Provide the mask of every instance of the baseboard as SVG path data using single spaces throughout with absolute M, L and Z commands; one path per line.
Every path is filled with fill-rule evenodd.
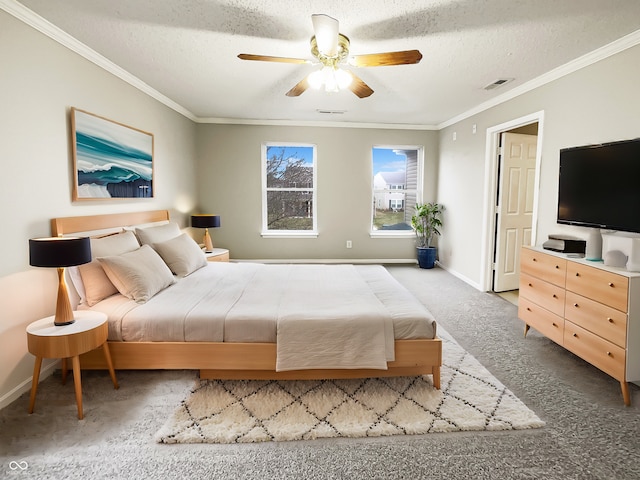
M 417 262 L 416 258 L 404 259 L 240 259 L 234 258 L 230 261 L 241 263 L 249 263 L 282 264 L 416 264 Z
M 480 291 L 485 291 L 481 286 L 481 285 L 473 281 L 465 276 L 454 270 L 448 268 L 438 261 L 437 260 L 437 265 L 444 270 L 468 284 Z
M 11 404 L 26 392 L 30 391 L 32 383 L 33 377 L 30 376 L 0 398 L 0 410 Z M 50 375 L 52 375 L 59 363 L 59 361 L 54 361 L 47 364 L 43 363 L 41 370 L 39 381 L 41 382 Z

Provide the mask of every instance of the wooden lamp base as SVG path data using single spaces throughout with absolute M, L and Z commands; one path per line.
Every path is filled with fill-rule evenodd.
M 71 324 L 75 322 L 72 308 L 69 300 L 68 291 L 65 279 L 65 269 L 61 266 L 58 270 L 59 284 L 58 288 L 56 310 L 54 322 L 54 326 L 62 326 Z
M 206 253 L 210 253 L 213 252 L 213 246 L 211 237 L 208 231 L 208 227 L 205 230 L 204 240 L 205 250 Z

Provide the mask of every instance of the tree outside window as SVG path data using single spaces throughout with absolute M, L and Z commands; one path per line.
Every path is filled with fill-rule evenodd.
M 372 231 L 389 232 L 411 232 L 411 220 L 416 204 L 421 199 L 422 169 L 422 147 L 374 147 L 372 151 L 373 167 L 373 190 Z
M 316 231 L 315 196 L 315 145 L 265 144 L 263 148 L 263 231 Z

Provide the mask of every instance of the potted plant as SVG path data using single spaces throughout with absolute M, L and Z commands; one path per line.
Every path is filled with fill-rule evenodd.
M 416 235 L 416 242 L 418 263 L 421 268 L 433 268 L 435 264 L 437 250 L 432 244 L 433 237 L 440 234 L 439 228 L 442 227 L 442 214 L 444 207 L 437 203 L 427 203 L 421 204 L 417 203 L 415 207 L 415 214 L 412 216 L 411 223 Z

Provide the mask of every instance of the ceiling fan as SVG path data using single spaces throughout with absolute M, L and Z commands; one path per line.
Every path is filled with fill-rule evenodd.
M 309 88 L 320 88 L 324 86 L 326 91 L 334 92 L 347 88 L 360 98 L 364 98 L 369 96 L 374 92 L 368 85 L 352 72 L 342 69 L 343 65 L 358 67 L 390 66 L 394 65 L 415 64 L 420 62 L 422 55 L 418 50 L 413 50 L 349 56 L 350 39 L 338 31 L 339 25 L 338 20 L 323 14 L 313 14 L 312 19 L 314 35 L 311 39 L 311 53 L 316 60 L 248 54 L 239 54 L 238 59 L 247 60 L 302 64 L 321 64 L 322 68 L 309 74 L 285 94 L 291 97 L 299 96 Z

